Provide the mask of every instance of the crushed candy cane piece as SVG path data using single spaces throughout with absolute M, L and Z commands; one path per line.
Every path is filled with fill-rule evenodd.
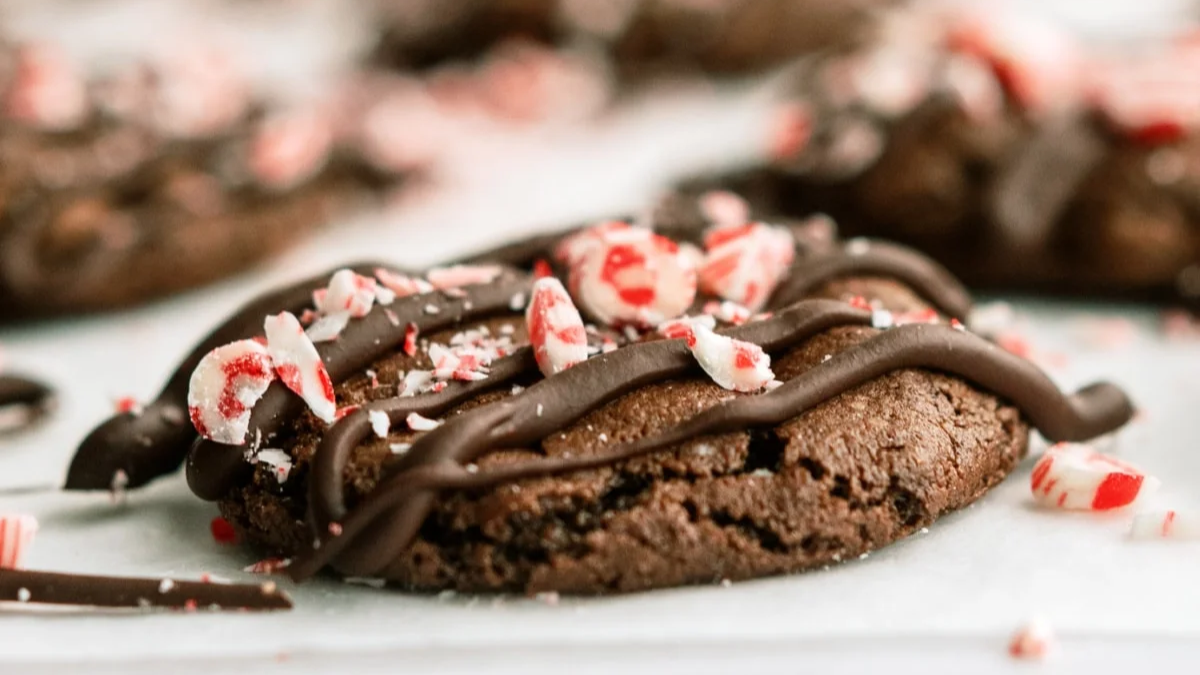
M 287 453 L 282 450 L 269 448 L 260 450 L 255 454 L 255 461 L 271 467 L 272 471 L 279 483 L 285 483 L 289 477 L 293 466 L 293 460 Z
M 1094 70 L 1092 98 L 1095 105 L 1107 118 L 1111 125 L 1134 141 L 1146 145 L 1155 146 L 1177 142 L 1200 126 L 1200 90 L 1195 86 L 1197 70 L 1200 66 L 1200 50 L 1185 43 L 1176 43 L 1152 52 L 1103 64 Z
M 419 328 L 415 323 L 409 322 L 406 327 L 403 348 L 404 353 L 411 357 L 416 355 L 417 347 L 417 340 L 419 333 Z
M 275 379 L 275 372 L 269 352 L 264 345 L 254 340 L 241 340 L 214 349 L 203 357 L 191 376 L 188 395 L 189 414 L 194 427 L 201 436 L 220 443 L 244 446 L 252 408 Z
M 814 112 L 809 105 L 799 102 L 793 102 L 782 106 L 776 110 L 770 122 L 768 136 L 768 151 L 772 159 L 782 162 L 799 157 L 809 145 L 816 124 Z
M 298 319 L 288 311 L 267 318 L 264 323 L 268 351 L 280 380 L 292 391 L 302 398 L 317 418 L 328 424 L 333 422 L 336 409 L 333 384 L 324 363 L 311 339 L 305 332 Z
M 393 293 L 397 297 L 401 297 L 432 292 L 434 288 L 431 283 L 422 279 L 387 270 L 383 268 L 376 268 L 375 277 L 382 286 Z
M 1200 512 L 1192 511 L 1164 510 L 1141 512 L 1135 515 L 1130 532 L 1130 537 L 1136 539 L 1165 539 L 1200 540 Z
M 369 313 L 375 301 L 377 287 L 375 279 L 359 275 L 348 268 L 336 271 L 330 281 L 323 299 L 318 308 L 322 313 L 348 312 L 352 318 L 362 318 Z
M 694 325 L 691 334 L 687 339 L 688 346 L 704 371 L 721 387 L 738 392 L 750 392 L 760 390 L 775 378 L 770 368 L 770 357 L 757 345 L 720 335 L 701 325 Z
M 587 338 L 582 318 L 566 290 L 556 277 L 544 277 L 536 281 L 532 289 L 530 302 L 526 312 L 526 325 L 536 361 L 542 373 L 548 377 L 558 373 L 587 359 Z
M 759 223 L 750 223 L 737 226 L 718 227 L 711 230 L 705 236 L 706 259 L 699 272 L 700 288 L 706 292 L 740 304 L 755 312 L 763 307 L 778 284 L 785 277 L 794 257 L 795 241 L 788 229 Z
M 20 569 L 32 545 L 35 536 L 38 530 L 38 521 L 34 516 L 23 514 L 0 514 L 0 570 L 7 570 Z
M 534 262 L 532 270 L 534 278 L 537 279 L 555 275 L 549 262 L 544 259 L 539 258 Z
M 724 190 L 713 190 L 705 193 L 699 197 L 698 202 L 701 210 L 708 220 L 718 227 L 736 227 L 750 222 L 750 208 L 748 203 L 740 196 L 732 192 Z
M 348 324 L 351 317 L 348 312 L 336 312 L 322 316 L 310 325 L 305 332 L 309 339 L 315 343 L 329 342 L 337 339 Z
M 256 574 L 274 574 L 287 568 L 290 564 L 291 560 L 287 558 L 265 558 L 243 568 L 244 572 Z
M 1017 322 L 1016 312 L 1009 303 L 1000 301 L 978 304 L 972 308 L 966 322 L 971 331 L 982 336 L 993 337 L 1013 330 Z
M 376 436 L 380 438 L 386 438 L 389 432 L 391 423 L 387 413 L 379 410 L 369 410 L 368 416 L 372 429 Z
M 492 282 L 502 273 L 502 269 L 495 265 L 454 265 L 454 266 L 434 268 L 429 270 L 425 277 L 436 289 L 443 290 L 472 285 L 486 284 Z
M 1040 618 L 1035 618 L 1019 629 L 1012 637 L 1008 649 L 1010 656 L 1017 659 L 1040 660 L 1047 656 L 1053 643 L 1053 634 L 1048 624 Z
M 1104 511 L 1126 507 L 1157 488 L 1158 481 L 1129 464 L 1097 452 L 1084 444 L 1060 443 L 1051 447 L 1035 465 L 1031 478 L 1031 489 L 1036 502 L 1045 506 L 1073 510 Z
M 681 339 L 691 336 L 694 325 L 701 325 L 711 330 L 716 328 L 716 320 L 712 315 L 704 314 L 693 316 L 687 316 L 662 323 L 655 329 L 659 334 L 668 339 Z
M 333 129 L 329 119 L 315 110 L 304 109 L 275 114 L 260 122 L 250 143 L 249 155 L 247 161 L 252 174 L 263 186 L 276 190 L 284 190 L 300 185 L 315 176 L 326 164 L 333 148 Z
M 435 420 L 427 418 L 417 413 L 413 412 L 406 417 L 406 424 L 414 431 L 429 431 L 437 428 L 443 423 L 439 420 Z
M 572 267 L 580 263 L 588 252 L 603 245 L 609 236 L 618 233 L 626 231 L 634 227 L 630 223 L 622 221 L 606 221 L 584 229 L 566 237 L 557 244 L 554 251 L 554 258 L 559 262 Z
M 710 301 L 704 304 L 703 310 L 705 314 L 713 316 L 717 320 L 735 325 L 741 325 L 747 322 L 753 317 L 754 313 L 748 308 L 735 302 L 727 301 Z
M 144 406 L 136 398 L 129 396 L 118 397 L 114 403 L 114 408 L 117 414 L 131 414 L 135 416 L 139 416 L 144 412 Z
M 683 314 L 695 299 L 697 285 L 695 265 L 673 241 L 642 228 L 627 227 L 604 234 L 599 245 L 590 246 L 570 271 L 570 285 L 582 308 L 599 321 L 608 325 L 650 327 Z
M 22 46 L 17 52 L 12 76 L 4 102 L 7 115 L 12 119 L 52 131 L 63 131 L 76 128 L 84 122 L 90 111 L 87 87 L 65 53 L 48 44 Z
M 212 519 L 210 523 L 210 532 L 213 538 L 217 543 L 224 544 L 231 544 L 236 543 L 238 538 L 236 531 L 230 522 L 223 517 L 217 516 Z M 160 587 L 160 592 L 165 593 L 170 591 L 174 585 L 172 581 L 168 586 L 169 580 L 164 580 Z

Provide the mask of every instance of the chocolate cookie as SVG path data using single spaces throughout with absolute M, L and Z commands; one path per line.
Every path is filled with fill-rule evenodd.
M 242 310 L 195 350 L 145 415 L 116 417 L 87 438 L 71 466 L 68 489 L 101 489 L 121 470 L 143 483 L 186 460 L 189 485 L 198 496 L 214 501 L 247 540 L 293 559 L 288 573 L 302 580 L 328 566 L 344 575 L 378 577 L 421 590 L 607 593 L 762 576 L 826 565 L 885 545 L 974 500 L 1005 477 L 1026 451 L 1030 425 L 1054 440 L 1086 439 L 1128 422 L 1133 410 L 1122 391 L 1102 382 L 1065 396 L 1035 367 L 948 320 L 969 313 L 969 296 L 937 264 L 904 248 L 863 240 L 835 242 L 824 219 L 776 226 L 745 222 L 744 203 L 727 194 L 661 209 L 654 223 L 677 239 L 616 222 L 481 255 L 473 265 L 431 269 L 424 279 L 377 270 L 377 281 L 338 271 L 325 289 L 310 280 Z M 278 309 L 309 310 L 307 340 L 292 313 L 260 318 Z M 574 303 L 596 322 L 585 326 Z
M 51 412 L 55 404 L 54 392 L 51 388 L 39 381 L 16 375 L 0 374 L 0 436 L 25 429 L 35 424 Z
M 375 7 L 383 32 L 375 58 L 377 62 L 405 68 L 425 68 L 450 60 L 478 57 L 500 43 L 518 39 L 559 46 L 582 43 L 593 45 L 610 57 L 620 72 L 627 76 L 642 76 L 648 71 L 695 69 L 715 73 L 743 73 L 761 71 L 806 53 L 860 42 L 871 33 L 873 13 L 889 2 L 873 0 L 831 3 L 791 0 L 728 0 L 700 3 L 671 0 L 625 0 L 603 3 L 569 0 L 506 0 L 486 3 L 475 0 L 377 0 Z
M 1200 178 L 1200 124 L 1192 79 L 1200 54 L 1192 42 L 1162 43 L 1159 50 L 1132 56 L 1089 53 L 1049 27 L 1018 17 L 927 16 L 908 11 L 893 18 L 898 24 L 869 49 L 815 59 L 799 71 L 773 130 L 775 161 L 770 168 L 717 183 L 756 192 L 766 207 L 796 214 L 824 211 L 836 218 L 846 233 L 893 238 L 930 253 L 971 285 L 1048 291 L 1165 298 L 1195 302 L 1200 255 L 1200 211 L 1195 197 Z
M 21 45 L 4 54 L 12 67 L 1 77 L 5 118 L 0 127 L 0 312 L 3 319 L 105 309 L 137 303 L 228 276 L 303 239 L 304 235 L 325 222 L 337 200 L 355 184 L 354 172 L 333 155 L 333 131 L 325 113 L 315 107 L 267 110 L 252 98 L 233 67 L 217 53 L 187 53 L 168 63 L 133 65 L 126 69 L 85 79 L 50 45 Z

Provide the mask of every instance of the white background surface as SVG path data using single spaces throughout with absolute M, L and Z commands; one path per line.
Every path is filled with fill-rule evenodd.
M 1045 617 L 1060 637 L 1050 667 L 1070 671 L 1194 672 L 1200 660 L 1200 542 L 1131 542 L 1126 538 L 1130 517 L 1047 513 L 1030 505 L 1027 461 L 1011 479 L 970 509 L 940 521 L 927 533 L 826 572 L 719 587 L 676 590 L 619 598 L 563 601 L 555 606 L 522 598 L 432 598 L 321 581 L 288 588 L 298 606 L 294 612 L 264 615 L 109 615 L 0 611 L 0 672 L 60 672 L 87 665 L 87 672 L 284 672 L 479 672 L 487 666 L 505 672 L 706 672 L 763 671 L 1022 672 L 1004 652 L 1012 630 L 1034 615 Z M 181 354 L 236 304 L 276 282 L 359 256 L 391 258 L 402 264 L 422 264 L 528 232 L 642 204 L 673 177 L 698 166 L 749 159 L 762 126 L 760 98 L 750 89 L 717 99 L 698 88 L 606 119 L 584 132 L 552 131 L 520 138 L 482 140 L 444 171 L 436 190 L 408 196 L 392 214 L 364 216 L 305 245 L 262 271 L 158 305 L 108 316 L 0 331 L 8 366 L 50 380 L 61 389 L 61 410 L 51 423 L 29 434 L 0 441 L 0 489 L 56 485 L 78 440 L 110 412 L 114 397 L 150 398 Z M 1171 505 L 1200 508 L 1200 415 L 1200 342 L 1167 342 L 1152 308 L 1023 302 L 1030 339 L 1042 353 L 1068 357 L 1050 373 L 1066 387 L 1104 375 L 1127 387 L 1145 415 L 1104 446 L 1163 479 L 1162 498 Z M 106 495 L 0 492 L 0 511 L 35 513 L 43 523 L 30 567 L 97 573 L 195 576 L 203 572 L 241 580 L 254 554 L 214 543 L 207 530 L 216 508 L 193 498 L 176 478 L 112 504 Z M 1137 326 L 1131 344 L 1106 347 L 1098 317 L 1120 314 Z

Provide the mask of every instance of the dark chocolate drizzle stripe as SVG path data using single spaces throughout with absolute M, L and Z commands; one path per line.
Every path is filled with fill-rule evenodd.
M 34 380 L 18 376 L 0 376 L 0 434 L 15 432 L 25 429 L 35 424 L 46 416 L 54 406 L 54 391 L 46 385 Z M 8 418 L 10 412 L 16 412 L 11 422 Z
M 312 305 L 312 290 L 326 285 L 336 268 L 251 300 L 191 350 L 173 373 L 156 398 L 138 415 L 127 413 L 115 415 L 96 428 L 82 441 L 71 463 L 64 488 L 68 490 L 109 490 L 116 471 L 123 471 L 128 479 L 127 487 L 136 488 L 178 469 L 198 435 L 187 419 L 187 396 L 191 374 L 203 356 L 216 347 L 260 334 L 265 316 L 283 311 L 299 312 Z M 363 274 L 372 274 L 377 265 L 365 263 L 350 267 Z
M 134 578 L 80 575 L 37 571 L 0 569 L 0 600 L 36 604 L 115 608 L 159 608 L 209 610 L 281 610 L 293 608 L 290 598 L 272 582 L 260 584 L 228 584 L 170 580 L 161 578 Z
M 339 421 L 326 433 L 313 457 L 310 478 L 310 516 L 314 522 L 329 523 L 344 516 L 343 472 L 352 451 L 372 433 L 369 411 L 381 411 L 387 413 L 391 424 L 402 424 L 409 413 L 416 413 L 428 417 L 438 416 L 454 406 L 490 389 L 510 382 L 537 367 L 530 347 L 524 347 L 511 355 L 493 362 L 486 379 L 470 382 L 453 382 L 441 392 L 409 397 L 395 397 L 370 403 Z
M 799 301 L 822 284 L 838 278 L 858 275 L 881 276 L 891 278 L 908 286 L 948 317 L 965 319 L 972 305 L 970 294 L 946 269 L 929 258 L 907 247 L 865 239 L 855 239 L 828 251 L 806 256 L 800 255 L 793 264 L 788 276 L 775 291 L 768 306 L 772 308 L 785 307 Z
M 772 391 L 734 399 L 707 410 L 672 429 L 591 458 L 539 459 L 489 472 L 470 474 L 461 465 L 497 449 L 522 447 L 538 441 L 619 396 L 638 387 L 693 371 L 698 367 L 681 339 L 638 344 L 595 358 L 534 385 L 518 396 L 462 414 L 420 438 L 362 505 L 346 516 L 336 537 L 329 533 L 328 523 L 315 522 L 320 545 L 288 567 L 294 579 L 305 579 L 332 562 L 344 574 L 377 575 L 410 544 L 430 511 L 439 489 L 488 487 L 504 482 L 607 465 L 668 447 L 698 436 L 782 423 L 823 402 L 894 370 L 925 367 L 959 376 L 1016 404 L 1041 432 L 1054 442 L 1084 440 L 1116 429 L 1132 418 L 1133 407 L 1123 392 L 1109 383 L 1091 384 L 1071 396 L 1064 395 L 1036 366 L 973 334 L 940 325 L 910 325 L 889 330 L 840 353 Z M 730 334 L 777 352 L 835 326 L 868 324 L 870 315 L 834 301 L 805 301 L 769 320 L 733 329 Z
M 459 298 L 439 291 L 400 298 L 389 306 L 375 306 L 365 317 L 351 320 L 336 341 L 318 344 L 317 349 L 335 385 L 343 382 L 403 345 L 408 323 L 415 323 L 422 333 L 442 330 L 469 320 L 477 320 L 509 311 L 515 294 L 528 294 L 533 280 L 527 275 L 507 272 L 492 283 L 463 287 Z M 207 500 L 218 500 L 233 487 L 247 480 L 254 466 L 245 461 L 245 447 L 226 445 L 199 437 L 188 454 L 186 471 L 189 486 L 196 495 Z M 304 411 L 305 402 L 276 380 L 255 405 L 251 416 L 247 442 L 269 441 L 284 424 Z M 436 307 L 436 313 L 426 312 L 428 306 Z

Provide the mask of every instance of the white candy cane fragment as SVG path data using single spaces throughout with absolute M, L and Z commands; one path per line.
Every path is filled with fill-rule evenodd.
M 306 333 L 311 341 L 318 343 L 332 341 L 338 338 L 349 322 L 351 315 L 347 312 L 335 312 L 321 317 L 309 326 Z
M 334 273 L 324 295 L 319 302 L 318 310 L 327 314 L 346 311 L 353 318 L 362 318 L 369 313 L 375 301 L 377 293 L 376 281 L 372 278 L 359 275 L 348 269 L 343 269 Z
M 1031 478 L 1031 489 L 1036 502 L 1046 506 L 1072 510 L 1104 511 L 1126 507 L 1158 487 L 1158 480 L 1147 476 L 1138 469 L 1117 459 L 1101 454 L 1086 445 L 1061 443 L 1051 447 L 1035 465 Z
M 375 271 L 376 278 L 382 286 L 394 293 L 396 297 L 406 297 L 412 295 L 432 292 L 435 288 L 431 283 L 422 279 L 394 272 L 378 267 Z
M 155 124 L 160 131 L 170 136 L 184 138 L 208 137 L 222 132 L 232 127 L 248 111 L 250 100 L 247 83 L 228 56 L 219 49 L 208 45 L 197 45 L 174 52 L 157 65 L 157 85 L 151 113 Z
M 770 357 L 759 346 L 717 334 L 702 325 L 692 326 L 692 333 L 687 339 L 687 345 L 704 371 L 721 387 L 738 392 L 751 392 L 760 390 L 775 378 L 770 366 Z
M 1040 660 L 1046 657 L 1050 652 L 1054 639 L 1053 634 L 1048 624 L 1043 620 L 1035 618 L 1015 632 L 1009 644 L 1008 650 L 1011 657 L 1018 659 Z
M 242 340 L 216 348 L 204 356 L 191 376 L 188 397 L 189 415 L 195 429 L 201 436 L 220 443 L 235 445 L 245 445 L 252 408 L 275 379 L 274 367 L 267 347 L 255 340 Z
M 434 268 L 428 271 L 426 277 L 435 289 L 442 290 L 489 283 L 498 277 L 502 271 L 499 266 L 491 265 L 454 265 L 454 266 Z
M 1200 540 L 1200 512 L 1195 511 L 1159 510 L 1139 513 L 1134 517 L 1129 536 L 1134 539 L 1163 539 Z
M 287 311 L 274 316 L 268 316 L 264 323 L 268 352 L 280 380 L 291 390 L 302 398 L 316 417 L 328 424 L 333 423 L 337 408 L 331 378 L 315 346 L 295 316 Z
M 441 421 L 427 418 L 417 413 L 413 412 L 406 417 L 406 422 L 410 429 L 414 431 L 429 431 L 435 429 L 441 425 Z
M 606 233 L 598 246 L 589 247 L 570 271 L 570 284 L 581 305 L 591 316 L 608 325 L 650 327 L 681 315 L 690 307 L 695 297 L 697 283 L 694 263 L 673 241 L 642 228 L 629 227 Z
M 672 339 L 688 338 L 692 333 L 694 326 L 699 325 L 711 330 L 716 327 L 716 319 L 710 314 L 693 315 L 665 322 L 656 327 L 656 331 L 665 338 Z
M 0 514 L 0 570 L 21 569 L 24 559 L 31 547 L 38 528 L 38 522 L 34 516 L 22 514 Z
M 713 190 L 705 193 L 699 197 L 698 202 L 701 210 L 708 220 L 718 227 L 730 227 L 742 225 L 750 222 L 750 208 L 748 203 L 741 197 L 735 193 L 723 190 Z
M 282 450 L 278 449 L 262 449 L 256 453 L 254 457 L 256 462 L 267 465 L 271 470 L 276 479 L 280 484 L 285 483 L 288 479 L 293 466 L 293 462 L 290 456 Z
M 737 226 L 717 227 L 705 235 L 706 259 L 699 273 L 700 288 L 705 292 L 742 305 L 753 311 L 761 310 L 780 281 L 785 277 L 794 257 L 795 242 L 790 232 L 784 228 L 758 223 L 750 223 Z
M 261 121 L 251 140 L 247 161 L 252 175 L 261 185 L 274 190 L 284 190 L 302 184 L 317 174 L 326 165 L 333 146 L 333 128 L 328 118 L 316 110 L 296 110 L 283 113 L 278 113 Z
M 391 422 L 387 413 L 379 410 L 369 410 L 368 416 L 373 432 L 380 438 L 387 438 L 390 428 Z
M 6 94 L 5 107 L 9 118 L 46 130 L 63 131 L 76 128 L 83 123 L 90 110 L 85 84 L 65 54 L 49 45 L 29 45 L 18 49 L 13 77 Z
M 586 332 L 582 318 L 566 290 L 556 277 L 544 277 L 536 281 L 533 287 L 529 304 L 526 310 L 526 325 L 536 361 L 542 373 L 548 377 L 586 360 L 588 353 Z
M 742 325 L 752 318 L 753 312 L 748 308 L 736 303 L 729 301 L 710 301 L 705 303 L 703 310 L 705 314 L 713 316 L 716 320 L 737 325 Z

